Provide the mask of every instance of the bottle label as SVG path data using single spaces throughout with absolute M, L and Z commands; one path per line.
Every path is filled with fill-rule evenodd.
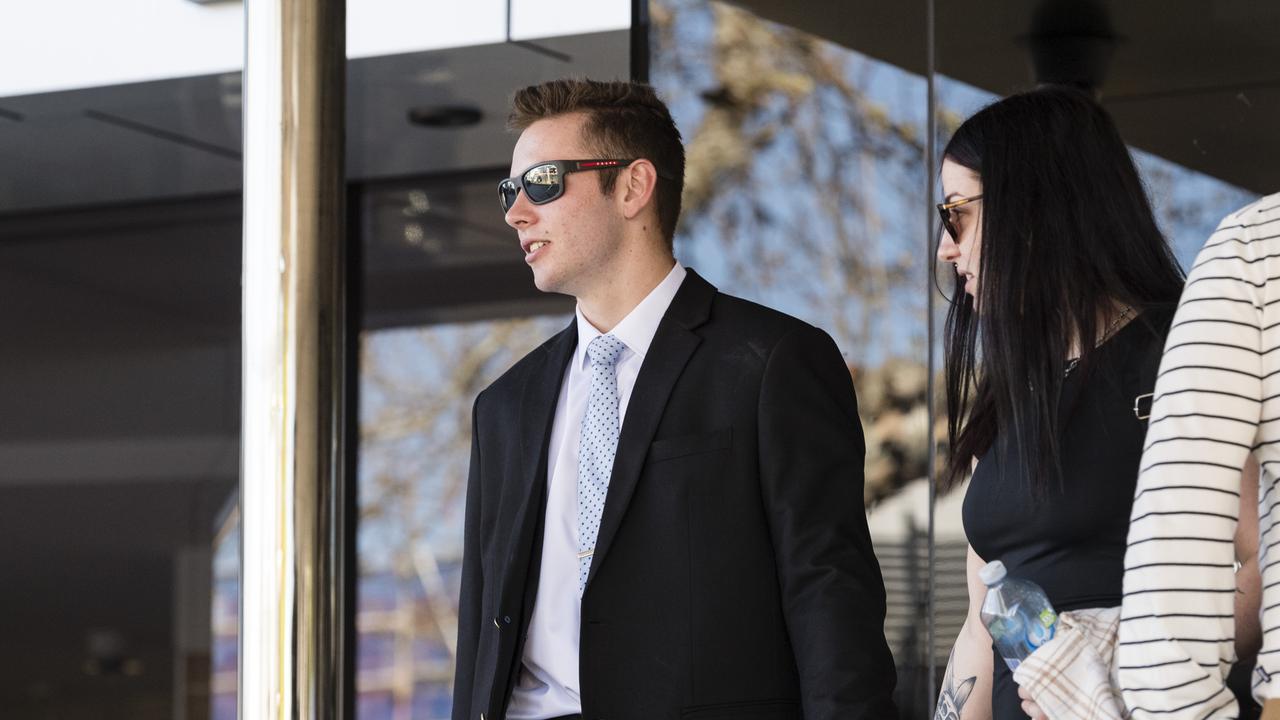
M 1055 636 L 1057 614 L 1051 609 L 1046 608 L 1042 610 L 1036 618 L 1037 622 L 1029 622 L 1026 629 L 1025 642 L 1028 650 L 1033 652 Z

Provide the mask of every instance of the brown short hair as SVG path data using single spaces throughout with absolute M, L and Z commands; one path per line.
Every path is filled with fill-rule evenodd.
M 563 79 L 526 87 L 515 93 L 507 126 L 514 131 L 522 131 L 537 121 L 575 112 L 582 112 L 588 117 L 584 127 L 588 143 L 601 158 L 646 158 L 655 165 L 660 175 L 655 192 L 659 225 L 670 249 L 681 209 L 685 159 L 680 134 L 666 106 L 650 85 L 625 81 L 598 81 L 583 79 Z M 617 170 L 598 172 L 603 193 L 612 192 L 618 176 Z

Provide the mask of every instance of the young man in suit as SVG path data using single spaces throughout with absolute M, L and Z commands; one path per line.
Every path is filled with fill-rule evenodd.
M 526 88 L 516 94 L 510 125 L 521 132 L 499 197 L 539 289 L 576 297 L 576 319 L 478 395 L 474 408 L 453 720 L 749 718 L 753 720 L 886 720 L 897 716 L 891 698 L 896 673 L 883 634 L 885 595 L 862 504 L 864 444 L 850 375 L 833 341 L 824 332 L 786 315 L 724 294 L 674 260 L 672 246 L 683 182 L 684 154 L 673 119 L 649 86 L 631 83 L 565 80 Z

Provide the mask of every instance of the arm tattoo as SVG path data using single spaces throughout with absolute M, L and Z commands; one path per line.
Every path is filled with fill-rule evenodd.
M 976 683 L 977 677 L 969 677 L 957 685 L 955 679 L 955 651 L 953 647 L 948 663 L 937 705 L 934 720 L 960 720 L 962 709 L 969 698 Z

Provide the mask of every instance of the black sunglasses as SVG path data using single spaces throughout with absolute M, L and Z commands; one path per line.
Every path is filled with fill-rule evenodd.
M 952 209 L 977 201 L 982 199 L 982 194 L 970 197 L 962 197 L 950 202 L 938 203 L 936 207 L 939 213 L 943 227 L 950 236 L 953 241 L 958 241 L 959 235 L 952 218 Z
M 565 191 L 565 176 L 572 173 L 596 170 L 614 169 L 625 167 L 636 159 L 592 159 L 590 160 L 556 160 L 540 162 L 530 167 L 519 175 L 502 180 L 498 187 L 500 204 L 504 212 L 508 211 L 515 202 L 519 192 L 523 190 L 531 203 L 537 205 L 549 203 L 562 196 Z

